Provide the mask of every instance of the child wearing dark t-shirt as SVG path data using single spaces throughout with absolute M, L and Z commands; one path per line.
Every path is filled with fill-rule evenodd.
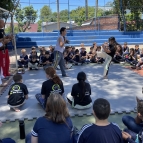
M 47 52 L 46 50 L 45 55 L 42 62 L 44 69 L 48 68 L 47 67 L 52 65 L 52 57 L 51 59 L 50 54 L 48 50 Z
M 20 59 L 18 61 L 19 68 L 22 68 L 22 66 L 27 67 L 28 67 L 28 54 L 27 56 L 26 51 L 27 50 L 23 49 L 21 51 Z
M 68 102 L 72 105 L 73 108 L 80 109 L 86 109 L 91 107 L 92 105 L 92 100 L 90 96 L 91 96 L 91 89 L 90 84 L 85 82 L 86 78 L 86 74 L 83 72 L 79 72 L 77 76 L 78 83 L 73 85 L 72 89 L 71 94 L 68 94 L 67 97 Z
M 81 48 L 80 57 L 81 63 L 85 63 L 86 62 L 87 54 L 85 47 L 83 47 Z
M 43 82 L 41 90 L 41 94 L 36 94 L 36 99 L 40 102 L 41 106 L 45 109 L 46 108 L 46 104 L 47 100 L 51 93 L 57 93 L 61 95 L 63 95 L 64 91 L 64 87 L 62 82 L 61 80 L 56 73 L 55 69 L 53 67 L 49 67 L 45 69 L 46 75 L 48 80 L 44 82 Z
M 76 62 L 79 63 L 80 63 L 80 54 L 78 49 L 76 49 L 75 52 L 75 54 L 72 59 Z
M 22 106 L 25 102 L 25 99 L 28 99 L 28 90 L 25 84 L 22 83 L 22 76 L 19 74 L 17 74 L 13 76 L 13 79 L 15 83 L 11 85 L 10 89 L 8 93 L 8 97 L 9 96 L 7 101 L 8 105 L 12 108 L 17 112 L 21 111 L 16 107 L 18 107 Z
M 39 57 L 37 55 L 36 51 L 34 49 L 31 53 L 30 57 L 29 55 L 29 60 L 28 64 L 29 70 L 35 69 L 38 70 L 39 61 Z
M 79 137 L 78 138 L 77 143 L 95 143 L 93 142 L 100 143 L 123 143 L 123 141 L 121 131 L 118 126 L 114 123 L 112 123 L 108 122 L 108 118 L 110 114 L 111 109 L 110 107 L 110 103 L 105 99 L 100 98 L 96 100 L 95 99 L 93 106 L 93 113 L 96 120 L 97 121 L 93 124 L 88 124 L 84 125 L 79 133 Z

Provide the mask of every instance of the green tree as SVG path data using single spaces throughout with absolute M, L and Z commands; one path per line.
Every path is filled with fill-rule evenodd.
M 40 20 L 36 23 L 38 23 L 38 32 L 41 32 L 41 28 L 42 20 Z
M 8 34 L 12 32 L 12 30 L 10 26 L 5 29 L 5 33 L 9 33 Z M 14 33 L 18 33 L 19 31 L 18 26 L 15 26 L 14 29 Z
M 57 20 L 57 12 L 54 12 L 54 14 L 53 12 L 51 16 L 50 19 L 51 17 L 50 21 L 52 22 L 56 22 Z
M 68 15 L 68 10 L 67 9 L 65 10 L 60 11 L 60 21 L 65 22 L 67 22 L 69 20 Z
M 36 21 L 37 17 L 37 12 L 38 11 L 34 10 L 33 6 L 28 6 L 26 7 L 22 8 L 24 9 L 17 8 L 16 11 L 15 15 L 16 19 L 16 20 L 18 23 L 19 32 L 25 32 L 28 28 L 30 25 L 30 23 L 34 23 Z
M 44 5 L 40 11 L 40 20 L 42 20 L 44 22 L 48 22 L 52 14 L 52 12 L 49 6 L 45 5 L 45 7 Z

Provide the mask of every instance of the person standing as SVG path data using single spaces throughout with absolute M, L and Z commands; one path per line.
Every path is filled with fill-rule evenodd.
M 59 64 L 62 74 L 63 77 L 68 77 L 65 70 L 65 65 L 63 53 L 65 48 L 65 43 L 66 43 L 70 42 L 68 40 L 67 41 L 65 37 L 67 32 L 66 33 L 66 28 L 64 27 L 63 26 L 60 30 L 60 36 L 58 38 L 56 46 L 54 52 L 54 68 L 56 69 Z
M 7 45 L 4 45 L 4 47 L 1 51 L 0 53 L 1 55 L 2 60 L 3 58 L 2 62 L 3 60 L 2 65 L 3 75 L 6 76 L 10 76 L 9 69 L 10 60 L 9 59 L 9 53 L 7 47 Z M 3 20 L 1 18 L 0 21 L 0 39 L 3 38 L 7 39 L 8 40 L 10 41 L 4 44 L 10 43 L 9 42 L 13 39 L 12 38 L 11 36 L 5 36 L 4 29 L 3 29 L 5 24 Z

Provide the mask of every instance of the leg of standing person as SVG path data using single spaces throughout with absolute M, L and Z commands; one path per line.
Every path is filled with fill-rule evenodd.
M 63 56 L 63 54 L 57 51 L 55 51 L 54 54 L 54 68 L 56 69 L 59 64 L 62 74 L 62 76 L 66 76 L 65 68 L 65 64 Z
M 140 130 L 141 132 L 142 129 L 142 125 L 140 124 L 136 124 L 135 119 L 133 117 L 129 116 L 123 116 L 122 121 L 127 128 L 132 131 L 138 134 Z
M 103 76 L 106 77 L 107 77 L 109 69 L 110 64 L 112 60 L 112 57 L 107 54 L 104 65 L 104 71 Z

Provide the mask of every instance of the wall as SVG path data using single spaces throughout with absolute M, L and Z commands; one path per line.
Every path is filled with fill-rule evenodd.
M 96 30 L 94 29 L 99 30 L 115 30 L 119 29 L 118 26 L 118 16 L 110 16 L 106 17 L 99 17 L 95 22 L 95 19 L 93 19 L 93 22 L 92 20 L 91 25 L 79 26 L 72 28 L 74 30 Z
M 43 32 L 50 32 L 54 30 L 58 30 L 57 25 L 57 23 L 54 23 L 49 25 L 43 26 Z M 66 23 L 60 23 L 60 27 L 64 27 L 68 28 L 71 27 L 75 27 L 75 25 L 73 25 Z

